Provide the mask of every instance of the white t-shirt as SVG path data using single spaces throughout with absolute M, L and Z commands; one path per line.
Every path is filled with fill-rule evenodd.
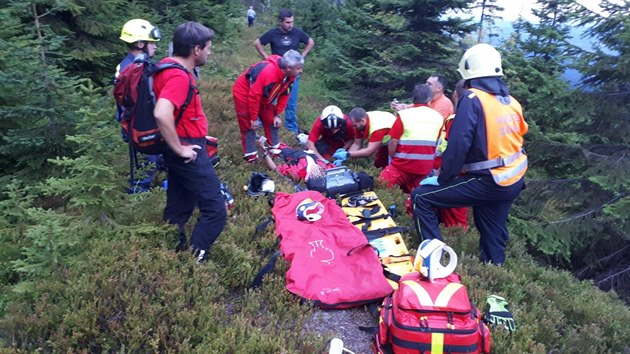
M 254 17 L 256 16 L 256 12 L 252 9 L 248 9 L 247 12 L 247 17 Z

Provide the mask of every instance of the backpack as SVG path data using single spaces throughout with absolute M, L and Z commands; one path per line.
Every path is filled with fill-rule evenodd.
M 379 324 L 373 345 L 374 353 L 490 353 L 490 334 L 477 308 L 470 302 L 466 289 L 460 282 L 460 276 L 454 273 L 444 278 L 435 279 L 432 283 L 417 272 L 404 275 L 400 280 L 398 289 L 384 300 L 381 307 Z
M 118 105 L 122 108 L 121 123 L 125 134 L 131 147 L 136 151 L 152 155 L 160 154 L 166 151 L 167 145 L 160 133 L 153 113 L 156 101 L 153 85 L 154 75 L 164 70 L 175 68 L 188 72 L 186 68 L 177 63 L 155 63 L 149 59 L 143 58 L 138 58 L 121 72 L 114 85 L 113 94 Z M 175 120 L 175 127 L 179 122 L 192 99 L 195 89 L 190 78 L 190 85 L 187 97 Z

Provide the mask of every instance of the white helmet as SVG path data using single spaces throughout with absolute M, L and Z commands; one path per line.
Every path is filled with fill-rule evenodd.
M 343 113 L 339 107 L 331 105 L 325 108 L 322 112 L 320 117 L 323 125 L 326 129 L 336 129 L 341 128 L 344 123 L 343 117 Z
M 500 53 L 492 46 L 488 44 L 482 43 L 473 46 L 466 51 L 462 57 L 459 64 L 458 71 L 464 80 L 483 77 L 503 76 Z

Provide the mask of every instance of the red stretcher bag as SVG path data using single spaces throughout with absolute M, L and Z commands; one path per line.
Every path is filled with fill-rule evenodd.
M 385 277 L 378 256 L 361 231 L 349 222 L 341 208 L 332 200 L 315 191 L 304 191 L 293 194 L 277 193 L 272 211 L 276 225 L 276 232 L 280 240 L 280 249 L 284 259 L 291 263 L 286 275 L 286 287 L 288 291 L 314 303 L 321 308 L 336 309 L 353 307 L 376 301 L 380 301 L 391 293 L 392 289 Z M 321 203 L 323 210 L 319 219 L 314 221 L 299 220 L 296 214 L 296 208 L 306 199 Z
M 374 349 L 375 353 L 452 353 L 489 353 L 491 343 L 489 331 L 476 307 L 470 303 L 466 289 L 460 282 L 460 275 L 452 274 L 445 278 L 436 279 L 432 282 L 415 272 L 403 276 L 399 282 L 399 288 L 382 302 L 378 332 L 375 337 Z

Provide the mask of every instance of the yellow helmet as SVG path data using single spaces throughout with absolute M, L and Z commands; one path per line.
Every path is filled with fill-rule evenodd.
M 120 39 L 128 43 L 134 43 L 140 41 L 153 41 L 151 42 L 159 41 L 161 37 L 159 29 L 146 20 L 140 19 L 133 19 L 127 22 L 126 22 L 121 31 Z
M 481 43 L 473 46 L 466 51 L 459 62 L 459 66 L 457 70 L 464 80 L 483 77 L 498 76 L 503 76 L 501 57 L 500 53 L 492 46 L 488 44 Z

